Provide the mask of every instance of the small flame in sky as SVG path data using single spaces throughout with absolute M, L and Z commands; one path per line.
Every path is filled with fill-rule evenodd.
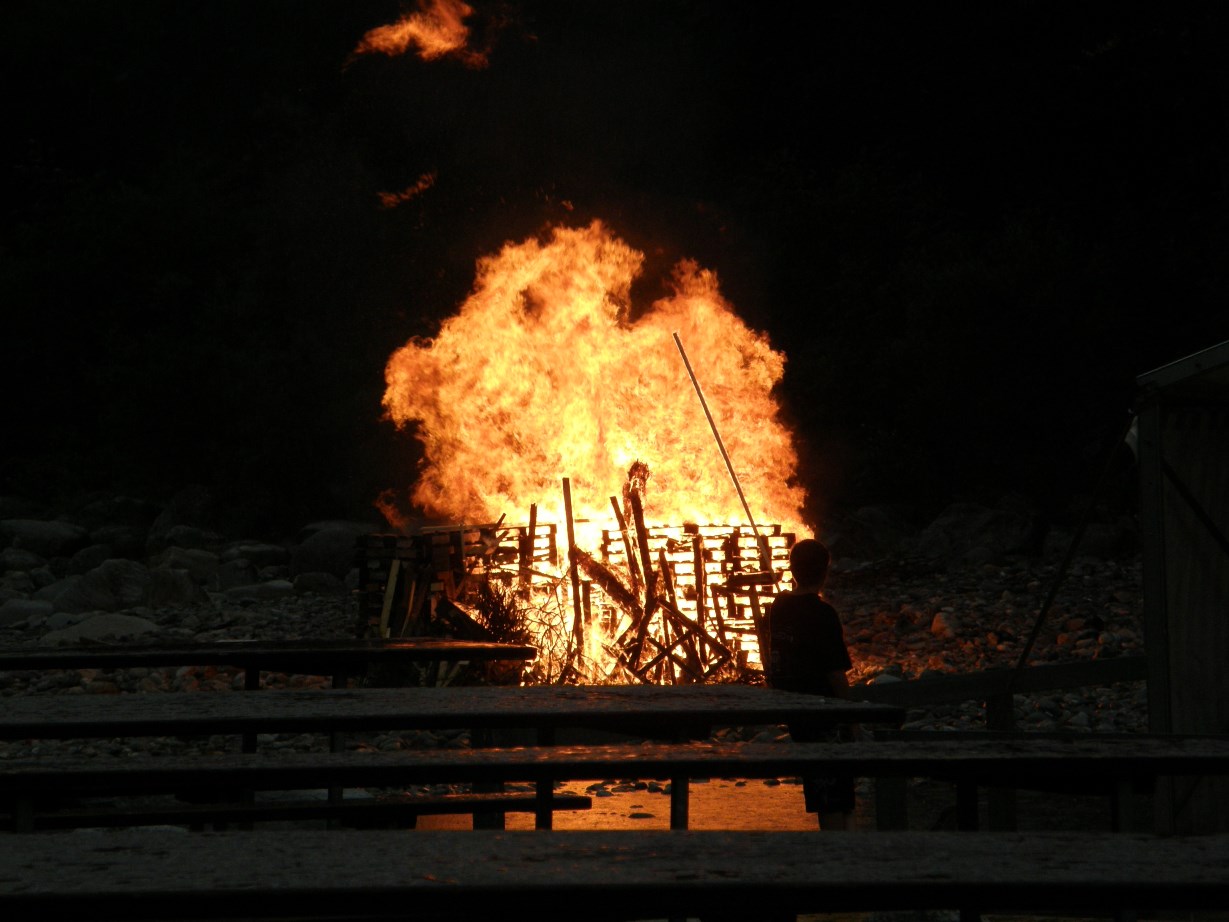
M 461 0 L 419 0 L 416 11 L 408 13 L 395 23 L 375 28 L 366 33 L 355 50 L 355 54 L 376 53 L 394 56 L 402 55 L 413 46 L 425 62 L 448 56 L 458 57 L 471 67 L 484 67 L 487 63 L 485 55 L 468 49 L 469 30 L 464 21 L 475 11 Z
M 747 328 L 719 292 L 716 275 L 686 259 L 675 266 L 667 294 L 641 313 L 632 310 L 631 289 L 645 258 L 596 221 L 584 228 L 555 227 L 542 239 L 506 244 L 500 253 L 479 259 L 473 292 L 433 338 L 413 338 L 387 361 L 384 409 L 397 426 L 413 426 L 424 447 L 423 466 L 410 498 L 427 515 L 456 522 L 524 521 L 533 503 L 541 520 L 563 521 L 562 478 L 569 478 L 574 519 L 606 523 L 612 518 L 611 497 L 620 497 L 633 464 L 647 465 L 650 477 L 644 500 L 646 519 L 667 523 L 750 523 L 713 435 L 716 426 L 756 523 L 775 523 L 802 536 L 803 490 L 796 482 L 797 457 L 790 433 L 781 422 L 773 391 L 783 374 L 785 359 L 761 334 Z M 674 339 L 677 332 L 714 418 L 711 427 Z
M 398 192 L 391 192 L 383 191 L 378 193 L 378 197 L 383 208 L 393 208 L 415 198 L 432 187 L 435 182 L 437 173 L 432 172 L 421 175 L 416 182 Z

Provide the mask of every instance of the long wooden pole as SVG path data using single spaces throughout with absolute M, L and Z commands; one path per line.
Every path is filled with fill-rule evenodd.
M 745 497 L 739 481 L 696 376 L 693 370 L 678 333 L 674 332 L 673 337 L 711 429 L 720 452 L 756 539 L 761 558 L 761 568 L 767 570 L 771 568 L 766 545 L 760 533 Z
M 569 570 L 574 612 L 573 635 L 576 645 L 576 656 L 583 652 L 583 640 L 585 632 L 585 626 L 583 622 L 583 612 L 579 581 L 571 498 L 570 478 L 564 477 L 562 483 L 568 545 Z

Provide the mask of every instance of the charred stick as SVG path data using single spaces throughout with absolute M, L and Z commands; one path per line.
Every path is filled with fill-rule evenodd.
M 632 591 L 638 594 L 641 590 L 641 578 L 637 558 L 634 552 L 626 519 L 617 497 L 612 496 L 610 499 L 623 542 L 630 576 L 632 584 Z
M 615 574 L 585 551 L 577 548 L 575 552 L 577 564 L 587 577 L 597 584 L 608 597 L 631 617 L 634 623 L 639 623 L 643 609 L 637 598 L 623 585 Z

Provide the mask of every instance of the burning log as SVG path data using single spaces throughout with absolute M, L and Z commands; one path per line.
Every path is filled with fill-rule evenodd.
M 616 498 L 612 496 L 610 500 L 622 539 L 632 585 L 632 591 L 638 594 L 641 590 L 641 578 L 636 556 L 633 552 L 632 545 L 625 515 Z
M 643 609 L 637 598 L 621 583 L 616 575 L 585 551 L 577 547 L 575 551 L 578 567 L 605 593 L 608 598 L 622 609 L 637 625 L 642 617 Z
M 639 623 L 631 626 L 635 632 L 629 655 L 633 664 L 638 664 L 645 640 L 649 633 L 649 624 L 656 610 L 658 602 L 656 593 L 657 575 L 652 569 L 648 535 L 639 493 L 633 490 L 628 493 L 635 526 L 641 566 L 645 577 L 645 598 L 643 610 Z
M 523 597 L 528 595 L 531 582 L 531 577 L 533 566 L 533 552 L 536 535 L 537 513 L 537 503 L 530 505 L 528 528 L 521 536 L 518 545 L 518 559 L 519 589 Z

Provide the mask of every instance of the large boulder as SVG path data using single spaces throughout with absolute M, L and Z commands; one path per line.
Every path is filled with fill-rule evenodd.
M 859 508 L 848 514 L 837 516 L 826 522 L 822 538 L 835 558 L 852 558 L 862 560 L 873 560 L 912 555 L 917 539 L 918 529 L 904 509 L 890 505 L 872 505 Z
M 84 640 L 89 641 L 119 641 L 128 640 L 155 633 L 159 630 L 158 625 L 148 619 L 121 613 L 101 613 L 68 626 L 49 631 L 40 638 L 40 643 L 49 646 L 77 644 Z
M 122 559 L 111 559 L 84 574 L 72 585 L 54 599 L 57 610 L 66 612 L 117 611 L 142 605 L 148 601 L 151 578 L 149 569 L 139 562 Z
M 23 519 L 7 519 L 0 522 L 0 538 L 3 544 L 32 552 L 45 558 L 68 557 L 86 545 L 89 532 L 81 526 L 57 520 Z
M 1037 553 L 1041 535 L 1039 517 L 1018 509 L 993 508 L 971 503 L 957 503 L 948 507 L 920 533 L 917 546 L 919 555 L 935 560 L 954 562 L 965 560 L 987 561 L 1001 558 L 1005 555 Z
M 372 532 L 371 525 L 367 523 L 332 521 L 316 524 L 305 529 L 305 535 L 294 550 L 291 569 L 293 574 L 317 572 L 329 573 L 343 580 L 356 563 L 356 550 L 359 537 Z
M 182 489 L 171 498 L 149 528 L 147 549 L 151 554 L 159 552 L 169 546 L 198 547 L 204 543 L 205 536 L 211 532 L 217 517 L 217 503 L 212 493 L 203 486 L 193 485 Z

